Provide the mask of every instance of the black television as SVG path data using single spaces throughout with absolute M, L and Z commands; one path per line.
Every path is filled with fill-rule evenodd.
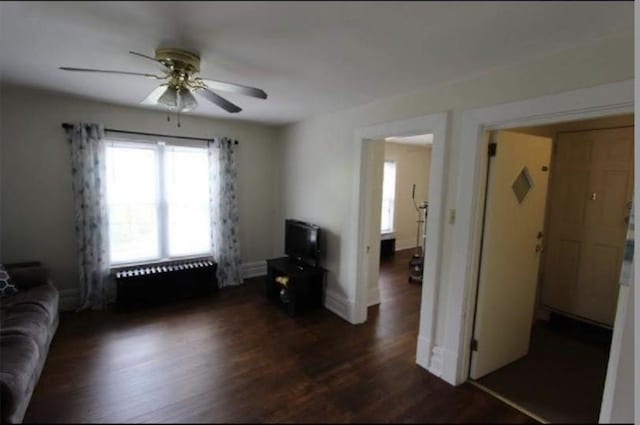
M 292 219 L 285 219 L 285 254 L 292 260 L 316 267 L 318 266 L 320 250 L 319 235 L 320 237 L 320 228 L 315 225 Z

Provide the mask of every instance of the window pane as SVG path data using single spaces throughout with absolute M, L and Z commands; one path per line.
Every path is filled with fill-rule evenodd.
M 394 210 L 395 194 L 396 166 L 395 162 L 384 162 L 383 179 L 382 207 L 381 218 L 381 232 L 393 232 L 393 226 Z
M 107 159 L 106 163 L 107 173 L 106 183 L 107 189 L 107 200 L 109 212 L 110 261 L 115 264 L 120 263 L 156 259 L 160 258 L 158 229 L 157 176 L 157 152 L 154 148 L 121 146 L 107 146 Z
M 171 257 L 203 254 L 210 251 L 209 166 L 208 154 L 206 149 L 194 148 L 167 147 L 165 151 L 165 178 L 168 224 L 168 253 Z

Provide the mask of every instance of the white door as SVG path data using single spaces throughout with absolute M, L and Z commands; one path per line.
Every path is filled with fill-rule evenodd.
M 489 170 L 481 257 L 474 331 L 475 347 L 471 357 L 470 377 L 477 379 L 526 355 L 528 351 L 535 303 L 542 232 L 544 227 L 544 218 L 551 148 L 551 139 L 504 131 L 495 133 L 493 141 L 497 143 L 496 154 L 489 159 Z

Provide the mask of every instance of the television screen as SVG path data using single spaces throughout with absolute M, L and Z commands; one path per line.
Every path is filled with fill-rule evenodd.
M 319 244 L 319 227 L 311 224 L 291 219 L 287 219 L 285 223 L 285 251 L 286 255 L 295 260 L 303 262 L 314 266 L 318 266 Z

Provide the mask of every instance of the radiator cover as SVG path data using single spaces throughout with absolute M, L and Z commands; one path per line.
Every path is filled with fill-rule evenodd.
M 117 307 L 124 309 L 169 302 L 192 297 L 210 295 L 217 291 L 218 285 L 216 274 L 218 265 L 211 259 L 196 259 L 192 260 L 174 261 L 134 266 L 121 268 L 114 272 L 117 289 Z

